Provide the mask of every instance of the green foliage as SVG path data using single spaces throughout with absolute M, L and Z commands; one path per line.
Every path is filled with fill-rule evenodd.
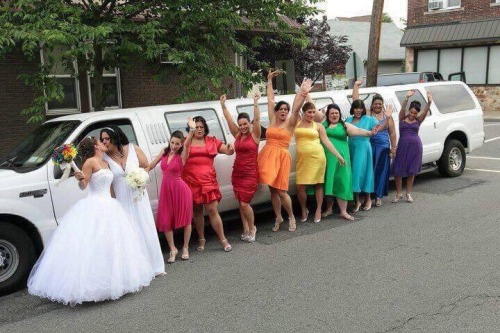
M 393 23 L 393 21 L 391 17 L 386 13 L 383 13 L 381 21 L 385 23 Z
M 36 60 L 40 53 L 40 48 L 50 51 L 61 46 L 66 46 L 63 51 L 55 53 L 39 72 L 24 81 L 34 88 L 37 94 L 32 107 L 22 112 L 29 116 L 32 123 L 43 119 L 45 103 L 63 98 L 62 87 L 46 76 L 54 64 L 63 62 L 67 72 L 74 76 L 78 73 L 89 73 L 95 83 L 100 82 L 104 71 L 117 67 L 125 69 L 133 66 L 137 59 L 145 59 L 154 64 L 158 63 L 161 55 L 173 62 L 181 75 L 182 100 L 213 98 L 215 93 L 224 87 L 224 78 L 231 77 L 247 86 L 260 79 L 251 75 L 250 70 L 238 67 L 228 60 L 228 55 L 236 53 L 243 55 L 255 66 L 266 67 L 270 65 L 255 57 L 254 47 L 262 44 L 262 34 L 248 32 L 255 31 L 264 32 L 288 41 L 294 45 L 303 45 L 307 43 L 301 31 L 292 28 L 281 18 L 285 16 L 291 18 L 307 17 L 315 13 L 315 8 L 309 6 L 322 0 L 300 0 L 282 1 L 260 0 L 223 0 L 210 2 L 202 0 L 152 0 L 148 1 L 130 0 L 11 0 L 0 2 L 0 57 L 18 47 L 27 59 Z M 93 83 L 93 98 L 96 110 L 103 110 L 106 90 Z M 161 77 L 162 66 L 155 77 Z M 78 64 L 76 69 L 73 65 L 74 61 Z

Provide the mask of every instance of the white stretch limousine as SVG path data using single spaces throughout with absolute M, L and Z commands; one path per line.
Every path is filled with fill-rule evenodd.
M 139 145 L 151 160 L 168 144 L 169 135 L 175 130 L 185 128 L 187 118 L 202 115 L 207 121 L 211 134 L 228 143 L 234 140 L 225 121 L 218 101 L 147 107 L 70 115 L 47 121 L 31 134 L 0 162 L 0 294 L 22 287 L 35 260 L 49 240 L 61 217 L 72 204 L 86 195 L 85 191 L 80 191 L 73 176 L 56 187 L 61 174 L 60 168 L 54 165 L 50 158 L 54 148 L 64 143 L 77 143 L 83 138 L 90 135 L 98 136 L 101 128 L 113 125 L 119 126 L 133 143 Z M 426 98 L 425 88 L 430 91 L 434 99 L 430 112 L 420 128 L 420 136 L 423 142 L 423 164 L 436 166 L 444 176 L 458 176 L 464 171 L 467 153 L 482 146 L 484 139 L 482 111 L 479 103 L 469 88 L 461 82 L 441 82 L 399 86 L 364 88 L 359 91 L 368 108 L 375 93 L 383 95 L 386 104 L 394 106 L 394 118 L 397 123 L 397 114 L 408 90 L 417 90 L 410 100 L 418 100 L 425 106 Z M 219 208 L 222 213 L 238 209 L 238 203 L 234 198 L 230 178 L 234 157 L 221 154 L 214 160 L 222 195 L 222 199 Z M 319 109 L 334 102 L 340 106 L 344 119 L 349 113 L 352 90 L 319 92 L 311 94 Z M 253 113 L 253 101 L 249 99 L 232 99 L 225 103 L 235 119 L 240 112 Z M 152 207 L 156 211 L 159 190 L 161 182 L 161 171 L 158 167 L 150 173 L 151 179 L 148 189 Z M 266 186 L 260 186 L 252 203 L 260 204 L 270 201 L 270 195 Z M 268 127 L 267 102 L 264 96 L 259 102 L 263 128 Z M 292 103 L 294 95 L 277 96 L 277 101 L 282 100 Z M 294 163 L 292 163 L 291 184 L 295 182 Z M 292 140 L 290 151 L 295 156 L 295 144 Z M 266 144 L 264 135 L 259 148 Z

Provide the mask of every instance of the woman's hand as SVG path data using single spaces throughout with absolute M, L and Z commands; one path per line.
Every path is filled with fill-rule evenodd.
M 433 102 L 433 98 L 430 92 L 428 90 L 427 93 L 428 103 L 429 105 Z
M 194 131 L 196 127 L 196 123 L 193 121 L 192 117 L 188 117 L 188 119 L 187 123 L 189 128 Z
M 268 72 L 268 77 L 267 75 L 268 81 L 272 81 L 272 79 L 276 77 L 280 74 L 280 70 L 278 69 L 274 71 L 271 70 L 273 69 L 269 69 Z
M 254 104 L 258 104 L 258 101 L 261 96 L 259 92 L 255 92 L 254 97 L 253 95 Z
M 83 172 L 79 171 L 74 173 L 75 178 L 79 181 L 83 180 L 85 178 L 85 174 L 84 176 Z
M 359 87 L 363 84 L 363 78 L 361 78 L 354 82 L 354 86 L 355 85 Z
M 346 165 L 346 161 L 344 159 L 341 155 L 338 155 L 337 158 L 341 166 L 345 166 Z
M 390 153 L 389 155 L 392 160 L 396 155 L 396 147 L 391 147 L 390 149 Z
M 300 92 L 302 96 L 306 97 L 309 93 L 312 88 L 312 83 L 313 83 L 311 79 L 307 79 L 305 77 L 300 87 Z
M 369 136 L 372 136 L 377 134 L 380 128 L 380 124 L 376 124 L 378 125 L 375 125 L 369 133 Z
M 388 117 L 392 117 L 393 110 L 393 106 L 391 104 L 387 104 L 389 105 L 386 105 L 385 112 L 385 116 Z
M 233 155 L 235 151 L 234 146 L 233 144 L 227 144 L 227 155 Z
M 409 90 L 406 95 L 406 99 L 408 99 L 415 94 L 416 91 L 414 90 Z
M 220 96 L 220 102 L 221 106 L 224 106 L 225 102 L 227 99 L 227 98 L 226 94 L 224 94 Z

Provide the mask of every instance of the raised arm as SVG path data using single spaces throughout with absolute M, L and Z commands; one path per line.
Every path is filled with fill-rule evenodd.
M 256 93 L 253 98 L 254 100 L 254 107 L 253 124 L 252 133 L 254 141 L 259 145 L 261 133 L 260 112 L 258 105 L 258 101 L 260 97 L 260 93 Z
M 325 147 L 336 157 L 341 165 L 345 167 L 346 163 L 344 159 L 339 153 L 331 142 L 328 138 L 326 131 L 322 124 L 317 123 L 320 139 Z
M 419 123 L 422 123 L 426 117 L 430 109 L 433 99 L 432 100 L 432 95 L 427 90 L 427 95 L 428 101 L 423 111 L 417 117 L 417 121 L 418 119 Z
M 237 125 L 233 120 L 230 113 L 225 104 L 227 97 L 225 94 L 220 97 L 220 102 L 223 112 L 223 114 L 225 118 L 231 133 L 235 138 L 238 134 L 239 130 Z
M 384 111 L 385 117 L 385 119 L 383 123 L 381 123 L 378 129 L 380 131 L 381 131 L 387 128 L 389 124 L 390 119 L 392 119 L 393 108 L 391 104 L 387 104 L 385 108 L 385 113 Z
M 359 98 L 359 89 L 363 82 L 363 79 L 358 79 L 360 80 L 355 81 L 353 88 L 352 98 L 354 100 L 352 101 L 360 99 Z M 368 110 L 367 111 L 368 113 Z
M 302 106 L 309 93 L 312 88 L 312 80 L 308 79 L 304 79 L 299 90 L 296 94 L 292 106 L 292 113 L 288 121 L 288 126 L 289 130 L 293 130 L 295 127 L 300 117 L 299 113 Z
M 403 121 L 405 119 L 406 115 L 406 109 L 409 98 L 415 94 L 415 90 L 409 90 L 406 95 L 405 99 L 401 107 L 401 109 L 399 113 L 399 121 Z
M 183 148 L 183 150 L 181 154 L 181 158 L 184 165 L 189 156 L 189 152 L 191 143 L 193 138 L 196 125 L 192 118 L 188 116 L 188 121 L 187 123 L 189 128 L 189 132 L 184 141 Z
M 149 165 L 149 166 L 144 169 L 148 172 L 154 169 L 156 166 L 161 160 L 165 152 L 166 148 L 163 148 L 162 150 L 156 157 Z
M 314 115 L 314 121 L 320 123 L 324 121 L 326 117 L 326 107 L 323 108 L 319 110 L 317 108 L 316 111 Z
M 268 115 L 270 123 L 270 124 L 274 124 L 275 116 L 275 110 L 274 112 L 275 104 L 275 99 L 273 86 L 272 82 L 274 78 L 278 76 L 280 72 L 279 70 L 273 71 L 272 72 L 269 68 L 267 79 L 266 89 L 267 93 L 268 107 Z

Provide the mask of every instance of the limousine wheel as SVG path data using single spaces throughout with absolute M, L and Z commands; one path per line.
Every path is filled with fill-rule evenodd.
M 14 291 L 24 286 L 29 273 L 35 258 L 35 249 L 31 240 L 23 230 L 11 224 L 0 222 L 0 295 Z
M 438 163 L 438 170 L 441 175 L 448 177 L 455 177 L 460 176 L 463 172 L 465 167 L 466 161 L 466 157 L 465 150 L 461 142 L 455 139 L 450 139 L 445 142 L 445 146 L 441 157 Z

